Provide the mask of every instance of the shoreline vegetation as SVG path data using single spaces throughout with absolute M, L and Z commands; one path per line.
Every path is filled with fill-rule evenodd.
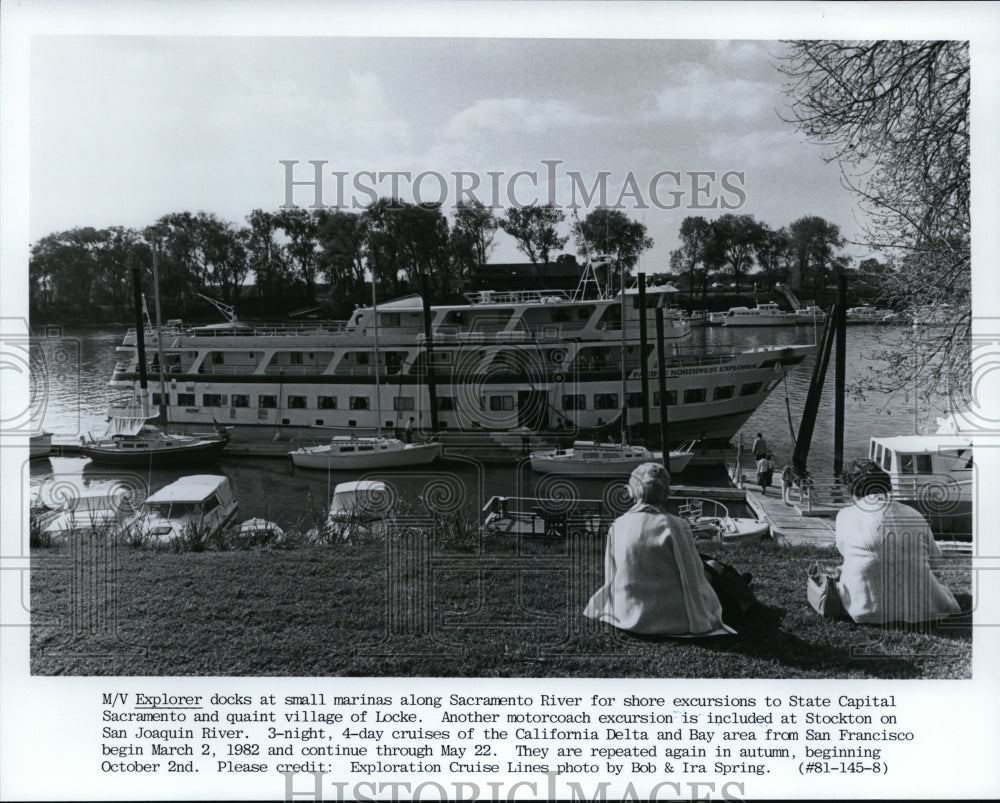
M 281 538 L 215 539 L 139 548 L 107 533 L 93 532 L 31 548 L 31 672 L 38 675 L 357 676 L 758 678 L 971 678 L 972 615 L 965 613 L 938 624 L 876 627 L 820 618 L 805 601 L 805 570 L 814 561 L 836 566 L 840 558 L 833 547 L 778 546 L 772 541 L 733 543 L 699 542 L 699 549 L 752 574 L 760 607 L 736 626 L 736 636 L 696 639 L 633 636 L 584 618 L 581 609 L 602 580 L 605 531 L 572 532 L 567 539 L 513 537 L 484 533 L 477 525 L 458 518 L 413 526 L 397 522 L 381 533 L 360 526 L 322 535 L 292 532 Z M 939 562 L 939 573 L 967 613 L 972 608 L 969 556 L 950 556 Z

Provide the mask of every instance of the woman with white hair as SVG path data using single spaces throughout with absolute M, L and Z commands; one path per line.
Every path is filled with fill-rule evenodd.
M 736 632 L 723 624 L 721 603 L 707 580 L 689 523 L 666 512 L 665 506 L 669 495 L 670 475 L 659 463 L 643 463 L 632 472 L 629 482 L 629 491 L 636 504 L 613 523 L 608 535 L 605 559 L 605 584 L 593 595 L 584 611 L 585 615 L 634 633 L 679 636 L 709 636 Z

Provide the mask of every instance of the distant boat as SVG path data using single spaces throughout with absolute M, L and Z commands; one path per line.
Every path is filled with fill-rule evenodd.
M 238 504 L 234 498 L 228 478 L 216 475 L 194 475 L 184 477 L 166 486 L 150 496 L 143 502 L 139 511 L 125 526 L 135 536 L 157 542 L 168 542 L 176 538 L 196 536 L 204 540 L 216 535 L 235 518 Z
M 181 434 L 167 432 L 154 425 L 143 423 L 141 419 L 128 419 L 117 423 L 117 431 L 111 430 L 101 439 L 81 438 L 81 452 L 95 463 L 108 465 L 138 467 L 157 467 L 214 463 L 228 444 L 229 436 L 226 430 L 203 434 Z
M 892 310 L 879 309 L 864 305 L 848 308 L 846 314 L 846 320 L 848 324 L 880 324 L 890 322 L 897 316 Z
M 301 468 L 324 470 L 365 470 L 423 465 L 432 462 L 440 456 L 442 447 L 438 442 L 408 444 L 397 438 L 334 436 L 329 443 L 314 446 L 302 447 L 288 453 L 294 466 Z
M 755 307 L 739 306 L 730 308 L 723 316 L 722 322 L 725 327 L 795 325 L 800 323 L 798 313 L 781 310 L 778 304 L 773 302 L 758 303 Z
M 40 431 L 30 434 L 30 458 L 46 456 L 51 452 L 52 433 L 45 431 Z
M 575 476 L 616 478 L 627 475 L 639 465 L 646 462 L 661 462 L 663 452 L 654 452 L 640 445 L 608 443 L 598 443 L 591 441 L 575 441 L 572 447 L 535 451 L 530 454 L 531 468 L 537 473 Z M 690 441 L 669 453 L 669 473 L 678 474 L 684 470 L 693 456 L 694 441 Z

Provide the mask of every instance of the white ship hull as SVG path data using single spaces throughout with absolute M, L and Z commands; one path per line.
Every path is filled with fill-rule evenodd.
M 632 411 L 630 437 L 638 437 L 642 396 L 639 326 L 631 310 L 626 318 L 624 361 L 626 399 L 622 399 L 623 350 L 619 299 L 509 301 L 491 295 L 489 303 L 433 307 L 433 378 L 428 368 L 419 298 L 378 305 L 378 351 L 373 347 L 374 315 L 371 308 L 359 309 L 351 321 L 337 325 L 308 324 L 299 327 L 245 326 L 233 330 L 175 329 L 162 332 L 168 413 L 172 425 L 192 429 L 220 423 L 231 428 L 232 440 L 281 440 L 316 435 L 317 428 L 361 436 L 402 429 L 411 416 L 420 435 L 439 435 L 444 445 L 489 442 L 490 435 L 519 429 L 562 443 L 604 426 L 626 404 Z M 699 438 L 711 440 L 731 438 L 784 375 L 778 365 L 793 366 L 814 348 L 810 346 L 767 347 L 738 352 L 684 351 L 683 344 L 691 330 L 687 323 L 671 318 L 664 338 L 670 443 Z M 138 378 L 133 331 L 127 335 L 111 386 L 135 391 Z M 645 358 L 650 386 L 648 440 L 658 438 L 659 406 L 654 335 Z M 151 370 L 152 404 L 159 405 L 157 364 Z M 436 410 L 431 405 L 432 378 Z M 651 320 L 646 334 L 656 333 Z

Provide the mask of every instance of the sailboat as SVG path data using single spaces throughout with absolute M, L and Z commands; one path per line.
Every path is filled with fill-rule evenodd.
M 94 463 L 141 468 L 155 468 L 195 463 L 214 463 L 229 441 L 228 430 L 217 426 L 215 432 L 203 434 L 188 434 L 172 433 L 150 423 L 158 416 L 150 415 L 148 395 L 143 313 L 146 307 L 141 291 L 138 268 L 133 268 L 133 277 L 135 293 L 136 339 L 140 380 L 140 399 L 138 407 L 131 403 L 113 411 L 107 433 L 97 439 L 90 435 L 81 437 L 81 452 Z M 157 344 L 159 349 L 162 341 L 159 318 L 159 303 L 157 297 Z M 165 392 L 163 378 L 163 357 L 159 359 L 161 398 Z M 153 252 L 154 278 L 156 277 L 155 246 Z
M 644 462 L 662 462 L 663 452 L 655 452 L 641 445 L 629 444 L 628 439 L 628 418 L 626 374 L 626 292 L 624 282 L 624 270 L 622 268 L 621 295 L 621 397 L 623 404 L 620 412 L 621 426 L 621 442 L 574 441 L 572 447 L 541 450 L 530 453 L 530 466 L 534 472 L 576 476 L 616 478 L 626 475 Z M 672 475 L 682 472 L 693 457 L 696 441 L 689 441 L 676 450 L 670 450 L 668 460 L 668 470 Z M 600 287 L 596 271 L 592 265 L 588 249 L 586 270 L 590 280 Z
M 288 453 L 293 465 L 299 468 L 323 470 L 363 470 L 405 467 L 431 463 L 440 456 L 442 448 L 440 442 L 408 443 L 399 438 L 381 436 L 381 406 L 378 331 L 378 311 L 373 274 L 372 281 L 373 326 L 376 412 L 377 427 L 375 436 L 335 436 L 327 443 L 314 446 L 303 446 Z

